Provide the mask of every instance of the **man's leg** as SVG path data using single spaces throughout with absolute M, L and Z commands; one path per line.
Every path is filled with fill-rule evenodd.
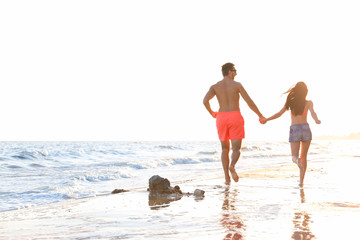
M 239 159 L 240 155 L 240 151 L 242 143 L 242 139 L 238 139 L 234 140 L 231 140 L 232 150 L 231 161 L 229 169 L 233 179 L 234 179 L 235 182 L 238 182 L 239 178 L 236 172 L 235 167 L 236 164 Z
M 229 173 L 229 158 L 230 144 L 229 140 L 225 140 L 227 141 L 221 141 L 221 145 L 222 149 L 221 159 L 225 176 L 225 184 L 230 184 L 231 181 Z

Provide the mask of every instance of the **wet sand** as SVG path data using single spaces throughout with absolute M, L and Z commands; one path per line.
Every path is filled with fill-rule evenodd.
M 360 166 L 360 158 L 342 157 L 335 160 L 309 162 L 304 187 L 298 188 L 298 167 L 291 163 L 266 169 L 241 172 L 241 161 L 238 167 L 239 181 L 228 186 L 224 185 L 222 177 L 197 182 L 193 181 L 174 183 L 172 185 L 178 184 L 184 192 L 192 192 L 197 188 L 205 190 L 205 197 L 184 196 L 180 199 L 159 200 L 150 199 L 146 187 L 122 193 L 74 200 L 0 213 L 0 239 L 278 239 L 358 239 L 358 221 L 360 217 L 360 194 L 357 187 L 360 177 L 357 171 Z

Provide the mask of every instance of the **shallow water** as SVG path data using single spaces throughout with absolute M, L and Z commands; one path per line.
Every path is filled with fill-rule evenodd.
M 0 142 L 0 211 L 23 208 L 36 205 L 104 194 L 111 192 L 114 188 L 125 188 L 129 189 L 146 186 L 149 178 L 153 175 L 161 175 L 173 181 L 178 181 L 216 177 L 221 173 L 220 154 L 220 144 L 216 142 Z M 270 164 L 279 164 L 287 162 L 288 146 L 282 142 L 250 142 L 244 144 L 243 153 L 241 164 L 243 169 L 263 167 Z
M 240 179 L 238 183 L 234 183 L 229 186 L 224 185 L 221 173 L 221 163 L 216 159 L 220 153 L 215 144 L 198 143 L 195 149 L 191 145 L 185 150 L 185 143 L 180 150 L 170 149 L 181 144 L 165 146 L 165 152 L 158 153 L 166 158 L 175 150 L 177 156 L 171 155 L 172 159 L 185 158 L 195 162 L 200 158 L 214 158 L 214 161 L 200 161 L 196 163 L 179 163 L 156 168 L 157 172 L 178 184 L 184 192 L 190 192 L 198 188 L 206 191 L 204 199 L 188 196 L 162 202 L 152 202 L 146 189 L 147 176 L 128 177 L 124 179 L 134 181 L 133 186 L 141 186 L 127 193 L 94 197 L 62 199 L 52 204 L 45 203 L 13 211 L 4 211 L 0 213 L 0 239 L 46 239 L 50 237 L 56 239 L 287 239 L 357 239 L 357 221 L 360 216 L 360 197 L 355 185 L 360 181 L 360 176 L 357 172 L 360 164 L 356 149 L 360 144 L 356 141 L 340 141 L 336 142 L 314 142 L 309 157 L 308 169 L 305 179 L 305 186 L 301 190 L 298 186 L 298 169 L 287 156 L 288 144 L 282 143 L 253 143 L 245 146 L 238 168 Z M 153 168 L 135 169 L 132 174 L 152 172 Z M 88 181 L 90 187 L 98 183 Z M 4 201 L 10 203 L 14 200 L 8 199 Z
M 228 186 L 222 184 L 222 179 L 218 179 L 198 181 L 190 181 L 180 185 L 183 191 L 191 191 L 197 188 L 205 190 L 205 197 L 184 196 L 179 199 L 168 200 L 154 205 L 145 190 L 137 190 L 125 193 L 83 199 L 63 201 L 55 204 L 38 206 L 31 208 L 0 213 L 0 236 L 7 238 L 46 238 L 50 237 L 62 239 L 248 239 L 357 239 L 357 220 L 360 216 L 360 201 L 354 193 L 354 189 L 345 189 L 340 185 L 323 184 L 332 180 L 334 174 L 340 174 L 339 169 L 335 172 L 333 166 L 327 162 L 317 161 L 309 170 L 307 178 L 308 184 L 303 188 L 297 188 L 297 168 L 293 165 L 278 166 L 276 171 L 270 167 L 269 171 L 257 170 L 251 170 L 247 172 L 242 172 L 239 183 Z M 354 163 L 354 159 L 344 159 L 349 166 Z

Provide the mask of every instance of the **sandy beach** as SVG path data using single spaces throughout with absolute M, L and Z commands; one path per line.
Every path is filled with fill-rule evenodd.
M 343 156 L 331 161 L 321 160 L 309 162 L 304 188 L 298 188 L 298 170 L 294 163 L 260 170 L 243 171 L 238 170 L 240 179 L 238 183 L 233 183 L 229 186 L 224 185 L 221 175 L 201 181 L 171 182 L 171 185 L 179 185 L 184 192 L 191 192 L 198 188 L 205 191 L 205 197 L 184 196 L 180 199 L 156 202 L 149 199 L 146 182 L 143 188 L 133 189 L 128 192 L 67 201 L 4 212 L 0 212 L 0 239 L 359 239 L 357 228 L 357 221 L 360 217 L 360 195 L 356 186 L 360 179 L 357 170 L 360 166 L 360 158 Z
M 349 106 L 360 101 L 358 82 L 360 78 L 360 34 L 358 30 L 360 19 L 360 1 L 156 1 L 86 1 L 9 0 L 0 2 L 1 38 L 0 52 L 1 108 L 0 137 L 0 240 L 113 240 L 117 239 L 150 240 L 359 240 L 360 192 L 357 185 L 360 181 L 360 113 L 350 111 Z M 184 194 L 156 198 L 148 191 L 149 179 L 157 175 L 170 180 L 173 191 L 179 193 L 177 185 Z M 230 179 L 224 170 L 228 167 L 232 170 L 230 175 L 237 179 L 233 166 L 239 176 L 238 182 L 224 183 Z M 297 157 L 302 160 L 299 165 L 307 166 L 306 177 L 302 168 L 300 187 Z M 192 194 L 198 188 L 203 196 Z M 230 165 L 224 157 L 228 151 Z M 125 190 L 113 195 L 115 189 Z M 299 151 L 297 142 L 304 143 Z

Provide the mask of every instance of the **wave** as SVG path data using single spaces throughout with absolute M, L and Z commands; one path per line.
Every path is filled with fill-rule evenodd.
M 209 158 L 203 158 L 199 159 L 201 162 L 216 162 L 217 160 Z
M 178 158 L 176 159 L 172 159 L 172 161 L 174 165 L 181 164 L 196 164 L 210 162 L 215 162 L 218 160 L 211 158 L 201 158 L 197 159 L 191 158 Z
M 140 164 L 139 162 L 139 164 L 126 162 L 116 162 L 118 163 L 109 164 L 109 166 L 123 167 L 127 167 L 138 170 L 142 169 L 146 169 L 148 168 L 144 163 Z
M 180 147 L 169 145 L 158 145 L 157 148 L 161 149 L 176 150 L 184 150 Z
M 289 150 L 289 153 L 287 154 L 262 154 L 246 155 L 242 155 L 241 157 L 246 159 L 257 158 L 255 159 L 266 158 L 272 158 L 289 157 L 291 155 Z
M 213 155 L 217 154 L 217 151 L 202 151 L 197 153 L 199 155 Z
M 197 164 L 203 162 L 214 162 L 215 160 L 216 159 L 208 158 L 197 158 L 186 157 L 182 158 L 171 158 L 151 159 L 147 159 L 147 160 L 135 163 L 129 162 L 120 162 L 112 164 L 109 164 L 109 166 L 113 166 L 125 168 L 126 167 L 136 170 L 147 169 L 151 169 L 159 167 L 168 167 L 172 165 L 185 164 Z
M 132 176 L 131 172 L 126 170 L 127 169 L 121 170 L 115 169 L 112 171 L 105 171 L 90 173 L 84 174 L 80 176 L 75 176 L 74 179 L 75 181 L 88 182 L 104 182 L 116 180 L 126 178 L 131 178 Z
M 261 151 L 270 151 L 273 149 L 270 147 L 263 146 L 251 145 L 245 145 L 247 146 L 242 146 L 241 151 L 246 152 Z
M 28 166 L 36 168 L 42 168 L 46 166 L 40 164 L 34 163 L 33 163 Z
M 195 160 L 191 158 L 180 158 L 176 159 L 173 159 L 173 164 L 197 164 L 201 162 Z
M 28 151 L 22 151 L 11 156 L 12 158 L 24 160 L 32 160 L 46 157 L 50 154 L 45 150 L 43 151 L 36 151 L 32 152 Z
M 14 169 L 19 169 L 23 168 L 23 167 L 16 165 L 8 165 L 7 168 Z
M 113 176 L 104 176 L 92 175 L 94 176 L 88 175 L 84 175 L 86 176 L 81 176 L 75 177 L 75 180 L 78 180 L 88 182 L 94 182 L 109 181 L 119 179 Z

